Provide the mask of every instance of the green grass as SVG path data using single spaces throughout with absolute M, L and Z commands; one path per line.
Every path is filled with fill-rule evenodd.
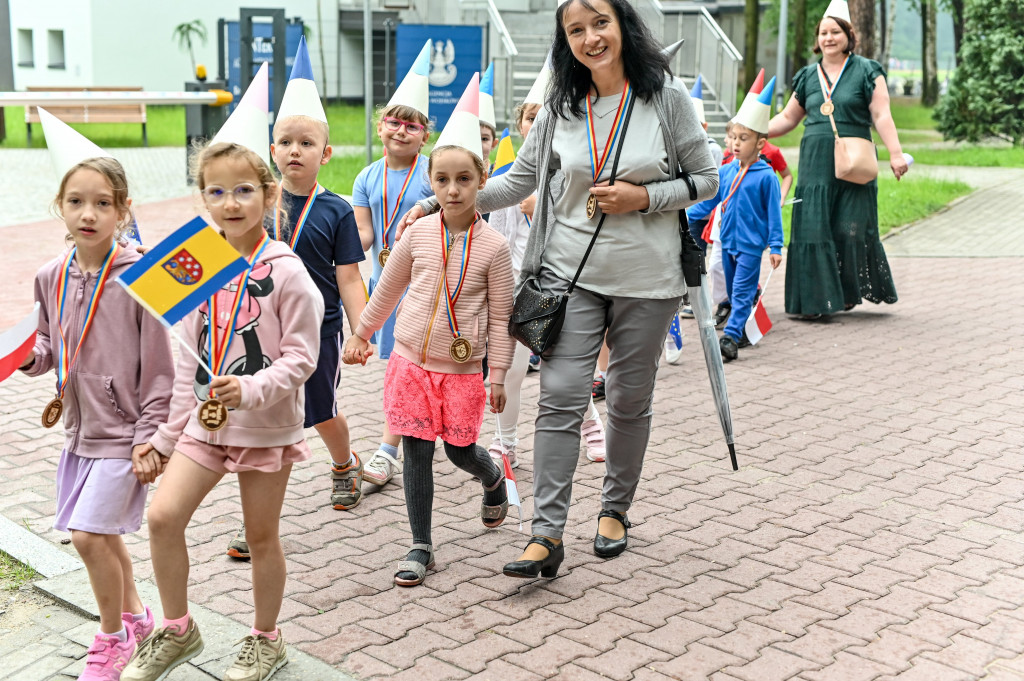
M 1003 167 L 1024 168 L 1024 148 L 1018 147 L 994 147 L 975 145 L 964 145 L 951 149 L 905 148 L 914 158 L 916 164 L 978 167 Z M 879 158 L 887 160 L 889 157 L 887 150 L 879 147 Z
M 899 134 L 901 145 L 922 144 L 941 141 L 943 137 L 935 131 L 935 123 L 932 117 L 933 108 L 922 106 L 917 98 L 892 98 L 891 103 L 891 112 Z M 783 136 L 771 140 L 774 145 L 781 147 L 798 147 L 803 133 L 803 122 L 792 131 Z M 882 143 L 875 130 L 871 130 L 877 145 Z
M 150 146 L 184 146 L 186 140 L 184 106 L 147 106 L 147 130 Z M 142 147 L 142 130 L 140 124 L 126 124 L 96 123 L 94 124 L 72 124 L 71 127 L 77 130 L 101 147 L 105 148 L 134 147 Z M 0 148 L 23 148 L 27 146 L 23 107 L 4 107 L 7 138 L 0 144 Z M 32 124 L 32 148 L 44 148 L 45 144 L 41 124 Z
M 4 590 L 14 591 L 21 587 L 22 585 L 35 579 L 39 575 L 32 568 L 17 561 L 12 558 L 5 553 L 0 552 L 0 584 Z

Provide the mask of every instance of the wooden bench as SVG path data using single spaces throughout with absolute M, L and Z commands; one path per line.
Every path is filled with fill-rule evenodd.
M 144 147 L 148 145 L 146 104 L 142 103 L 125 105 L 121 104 L 115 105 L 98 103 L 85 105 L 71 105 L 45 106 L 46 110 L 65 123 L 141 123 Z M 141 91 L 142 87 L 103 87 L 99 86 L 87 88 L 77 87 L 30 87 L 26 87 L 26 91 L 44 92 L 120 91 Z M 31 145 L 31 124 L 41 122 L 36 106 L 25 106 L 25 120 L 27 132 L 27 141 Z

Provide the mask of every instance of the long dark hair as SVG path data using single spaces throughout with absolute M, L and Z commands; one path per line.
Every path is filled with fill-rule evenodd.
M 614 9 L 621 31 L 622 50 L 621 55 L 625 74 L 637 97 L 648 103 L 663 86 L 666 73 L 671 74 L 668 58 L 662 54 L 661 47 L 649 28 L 628 0 L 605 0 Z M 596 11 L 590 0 L 569 0 L 556 10 L 556 27 L 552 49 L 552 62 L 553 74 L 551 88 L 547 98 L 547 107 L 555 114 L 564 119 L 583 117 L 584 113 L 581 103 L 588 94 L 592 83 L 590 71 L 576 60 L 569 45 L 564 28 L 564 14 L 568 6 L 577 1 L 586 8 Z

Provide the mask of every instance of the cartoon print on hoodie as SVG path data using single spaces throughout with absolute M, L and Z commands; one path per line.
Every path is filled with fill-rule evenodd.
M 269 296 L 275 287 L 271 275 L 273 264 L 264 261 L 259 263 L 252 269 L 232 332 L 240 337 L 244 344 L 245 353 L 230 364 L 225 371 L 225 375 L 251 375 L 271 365 L 272 360 L 264 354 L 256 330 L 261 311 L 258 298 Z M 230 322 L 229 317 L 237 288 L 233 283 L 217 291 L 217 302 L 222 318 L 217 321 L 218 328 L 217 339 L 222 338 L 226 324 Z M 198 309 L 206 322 L 198 340 L 198 350 L 205 363 L 209 363 L 207 340 L 209 325 L 209 301 L 204 301 Z M 211 380 L 205 368 L 200 365 L 196 370 L 194 386 L 195 393 L 200 400 L 208 398 L 208 386 Z

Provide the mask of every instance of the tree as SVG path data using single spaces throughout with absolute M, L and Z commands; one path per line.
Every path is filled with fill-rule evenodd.
M 792 7 L 792 17 L 791 21 L 793 34 L 792 41 L 792 69 L 794 73 L 806 64 L 808 53 L 806 42 L 806 36 L 807 30 L 806 25 L 807 5 L 806 0 L 793 0 Z
M 1019 29 L 1024 23 L 1024 0 L 966 0 L 964 9 L 966 30 L 960 52 L 960 62 L 953 76 L 949 92 L 942 100 L 935 113 L 939 130 L 948 138 L 972 141 L 994 136 L 1010 140 L 1016 145 L 1024 147 L 1024 118 L 1019 114 L 1024 108 L 1024 33 Z
M 758 0 L 745 0 L 745 29 L 744 80 L 741 89 L 746 89 L 753 81 L 758 71 L 757 57 L 759 22 L 760 13 Z
M 937 11 L 937 5 L 936 0 L 919 0 L 919 5 L 922 23 L 922 103 L 926 106 L 934 106 L 938 103 L 939 87 L 937 72 L 937 46 L 936 41 L 937 23 L 936 19 Z
M 953 23 L 954 47 L 955 53 L 956 65 L 959 66 L 960 62 L 960 50 L 963 39 L 964 29 L 964 0 L 945 0 L 942 5 L 951 12 Z
M 196 19 L 190 22 L 185 22 L 178 25 L 173 29 L 173 36 L 177 39 L 179 47 L 188 51 L 190 57 L 192 68 L 192 73 L 196 74 L 196 63 L 194 55 L 194 41 L 200 42 L 204 46 L 207 42 L 207 31 L 203 23 L 200 19 Z
M 896 0 L 880 0 L 882 22 L 881 20 L 881 47 L 878 61 L 882 64 L 884 68 L 888 69 L 889 61 L 892 49 L 894 28 L 896 21 Z
M 857 37 L 857 53 L 872 60 L 877 57 L 877 44 L 875 30 L 875 0 L 849 0 L 849 9 L 855 33 Z

